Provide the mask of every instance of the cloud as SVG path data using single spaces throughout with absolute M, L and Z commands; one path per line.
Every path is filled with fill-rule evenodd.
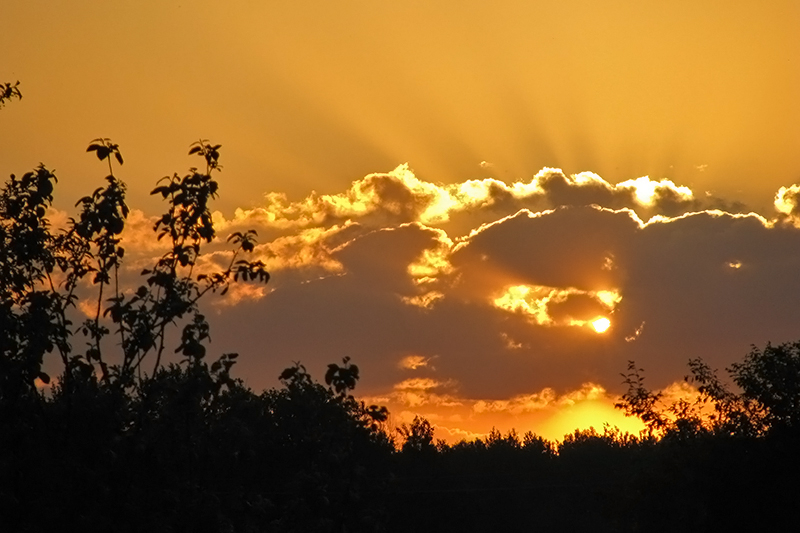
M 351 221 L 372 229 L 412 222 L 445 229 L 453 236 L 463 235 L 478 226 L 518 212 L 522 209 L 529 209 L 536 212 L 562 206 L 580 206 L 595 205 L 612 209 L 630 209 L 645 219 L 657 215 L 674 216 L 681 213 L 709 208 L 722 208 L 737 212 L 745 208 L 739 204 L 726 202 L 710 196 L 698 200 L 689 188 L 677 185 L 668 179 L 654 180 L 642 177 L 612 184 L 590 171 L 568 176 L 558 169 L 545 168 L 532 177 L 530 181 L 516 181 L 509 184 L 493 178 L 476 179 L 452 184 L 438 184 L 419 179 L 406 163 L 387 173 L 375 173 L 353 182 L 345 192 L 334 194 L 320 194 L 313 192 L 302 200 L 293 202 L 283 193 L 271 193 L 266 195 L 262 206 L 251 209 L 237 209 L 231 219 L 216 211 L 213 221 L 221 234 L 255 227 L 268 239 L 310 228 L 327 228 Z
M 613 268 L 613 264 L 624 264 L 629 242 L 635 238 L 643 224 L 633 211 L 627 210 L 616 211 L 592 207 L 563 207 L 558 209 L 535 213 L 525 210 L 481 227 L 457 245 L 451 257 L 451 262 L 458 272 L 466 292 L 491 293 L 503 293 L 508 286 L 523 285 L 592 291 L 612 290 L 623 282 L 624 269 Z
M 775 196 L 774 202 L 774 206 L 779 215 L 779 220 L 789 222 L 800 229 L 800 185 L 793 185 L 789 187 L 781 187 Z
M 518 395 L 508 400 L 495 400 L 491 401 L 479 400 L 475 401 L 472 405 L 472 410 L 476 413 L 500 412 L 512 414 L 517 414 L 539 410 L 543 409 L 553 404 L 556 399 L 555 392 L 550 388 L 545 388 L 541 392 L 522 395 Z
M 224 265 L 231 257 L 223 242 L 228 232 L 255 228 L 260 236 L 254 257 L 265 261 L 273 276 L 267 288 L 243 285 L 210 300 L 214 348 L 242 353 L 237 370 L 255 389 L 273 385 L 282 368 L 300 360 L 318 377 L 330 362 L 349 356 L 362 368 L 361 394 L 388 402 L 393 409 L 442 415 L 436 424 L 460 431 L 486 433 L 489 417 L 498 424 L 546 424 L 542 412 L 561 417 L 614 416 L 613 401 L 623 390 L 620 374 L 631 359 L 644 369 L 653 388 L 664 388 L 686 373 L 686 360 L 700 356 L 722 369 L 745 354 L 751 344 L 792 340 L 797 334 L 800 311 L 786 295 L 800 292 L 800 225 L 795 226 L 800 186 L 783 187 L 776 195 L 774 214 L 756 214 L 707 194 L 699 197 L 686 187 L 664 179 L 637 178 L 612 184 L 589 172 L 568 176 L 555 169 L 544 169 L 528 181 L 506 183 L 492 178 L 445 185 L 423 181 L 404 165 L 388 173 L 368 175 L 340 194 L 311 195 L 297 203 L 273 194 L 258 209 L 238 210 L 230 220 L 217 213 L 218 235 L 202 268 Z M 135 265 L 160 253 L 152 243 L 152 219 L 137 211 L 123 237 Z
M 303 229 L 292 235 L 278 237 L 270 242 L 256 246 L 254 257 L 262 260 L 270 271 L 304 270 L 316 271 L 320 274 L 342 272 L 342 266 L 340 262 L 333 258 L 336 242 L 341 239 L 343 234 L 347 234 L 352 227 L 350 224 L 326 229 L 318 228 Z
M 419 408 L 423 406 L 449 408 L 461 406 L 462 402 L 455 393 L 455 382 L 451 380 L 441 381 L 431 378 L 409 378 L 395 384 L 392 391 L 388 396 L 384 397 L 385 403 L 398 405 L 409 408 Z M 374 398 L 369 401 L 374 402 Z
M 611 313 L 622 299 L 621 295 L 615 290 L 586 291 L 570 287 L 558 288 L 538 286 L 517 285 L 508 287 L 494 302 L 495 306 L 510 312 L 520 312 L 538 325 L 561 325 L 587 327 L 592 327 L 599 332 L 606 331 L 608 319 L 603 314 Z
M 402 358 L 398 365 L 399 368 L 407 369 L 412 370 L 416 370 L 421 368 L 425 368 L 429 367 L 432 359 L 432 357 L 425 357 L 418 355 L 409 355 Z
M 236 305 L 244 301 L 251 300 L 259 300 L 265 297 L 270 291 L 267 286 L 260 284 L 236 283 L 231 285 L 225 297 L 216 299 L 212 305 L 218 308 L 218 312 L 222 312 L 222 309 Z
M 394 388 L 401 391 L 410 390 L 415 390 L 426 391 L 439 388 L 446 384 L 430 378 L 410 378 L 412 379 L 407 379 L 395 385 Z
M 625 417 L 623 413 L 614 407 L 621 397 L 608 393 L 602 386 L 592 383 L 583 383 L 579 388 L 559 394 L 551 388 L 545 388 L 539 391 L 516 395 L 508 398 L 478 399 L 452 395 L 445 402 L 434 392 L 423 392 L 435 390 L 440 385 L 428 382 L 418 384 L 424 388 L 407 387 L 406 383 L 399 387 L 401 391 L 379 398 L 367 398 L 368 402 L 380 401 L 390 407 L 392 413 L 399 413 L 399 420 L 407 424 L 417 416 L 429 419 L 435 431 L 435 436 L 452 444 L 459 441 L 485 437 L 493 428 L 501 428 L 504 433 L 513 428 L 520 434 L 530 430 L 551 440 L 557 440 L 578 427 L 586 430 L 590 427 L 601 428 L 605 422 L 637 435 L 644 427 L 640 421 Z M 675 383 L 663 391 L 665 401 L 673 401 L 679 398 L 693 399 L 693 389 Z M 416 394 L 405 394 L 407 389 L 416 390 Z

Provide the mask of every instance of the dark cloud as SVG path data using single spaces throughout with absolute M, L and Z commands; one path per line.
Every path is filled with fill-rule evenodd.
M 275 274 L 274 291 L 262 298 L 240 302 L 214 317 L 214 344 L 244 353 L 239 370 L 255 388 L 271 385 L 282 368 L 300 360 L 320 377 L 327 363 L 349 356 L 363 369 L 362 393 L 388 398 L 409 409 L 459 402 L 464 406 L 518 404 L 548 388 L 555 397 L 568 396 L 594 382 L 612 394 L 622 392 L 621 375 L 630 359 L 646 369 L 651 387 L 664 387 L 682 378 L 689 358 L 702 357 L 720 369 L 741 358 L 752 343 L 781 342 L 797 337 L 800 312 L 790 295 L 800 293 L 800 231 L 792 224 L 722 211 L 681 211 L 696 207 L 695 197 L 673 184 L 638 182 L 650 188 L 648 209 L 679 212 L 643 220 L 634 185 L 610 187 L 595 179 L 565 180 L 552 173 L 540 181 L 550 198 L 567 204 L 548 210 L 522 209 L 451 238 L 444 231 L 453 218 L 434 218 L 428 210 L 442 199 L 431 192 L 424 201 L 402 186 L 407 181 L 378 178 L 368 181 L 382 199 L 393 198 L 385 210 L 404 220 L 415 217 L 421 220 L 378 228 L 368 214 L 319 231 L 315 244 L 338 269 L 328 269 L 325 276 L 310 276 L 312 270 L 286 262 Z M 449 208 L 452 215 L 493 218 L 502 202 L 509 208 L 523 196 L 493 182 L 468 209 Z M 412 378 L 437 385 L 417 390 L 396 385 Z M 594 330 L 593 320 L 607 317 L 611 327 L 603 334 Z M 408 366 L 410 360 L 427 363 Z
M 499 283 L 541 285 L 555 287 L 575 287 L 588 290 L 610 289 L 619 284 L 619 278 L 625 271 L 617 264 L 623 261 L 627 246 L 639 227 L 639 221 L 631 211 L 616 212 L 590 207 L 575 208 L 559 208 L 552 212 L 532 213 L 527 210 L 482 228 L 457 248 L 452 257 L 452 262 L 462 277 L 464 285 L 470 288 L 477 286 L 482 291 L 492 287 L 496 290 Z

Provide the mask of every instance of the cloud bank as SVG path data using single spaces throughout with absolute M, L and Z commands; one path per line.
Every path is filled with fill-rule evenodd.
M 238 372 L 255 388 L 274 385 L 281 369 L 299 360 L 320 377 L 325 364 L 349 355 L 363 370 L 359 393 L 387 403 L 400 422 L 424 413 L 446 438 L 486 433 L 492 426 L 545 433 L 581 420 L 624 422 L 610 405 L 623 390 L 620 376 L 630 359 L 645 368 L 650 387 L 666 388 L 684 375 L 688 358 L 702 357 L 719 369 L 742 357 L 751 345 L 797 338 L 800 313 L 791 296 L 800 293 L 800 187 L 793 185 L 777 191 L 774 213 L 754 214 L 741 204 L 695 193 L 687 187 L 643 177 L 613 184 L 590 172 L 568 176 L 556 169 L 543 169 L 528 182 L 509 183 L 487 179 L 440 185 L 419 179 L 406 164 L 389 173 L 368 175 L 337 195 L 312 194 L 297 203 L 278 193 L 268 194 L 259 208 L 237 210 L 231 218 L 215 212 L 214 218 L 221 241 L 230 232 L 256 228 L 261 239 L 255 254 L 268 264 L 273 278 L 267 289 L 240 288 L 209 304 L 215 347 L 244 354 Z M 139 214 L 127 240 L 133 246 L 145 241 L 134 230 L 145 227 Z M 219 252 L 209 260 L 224 261 L 225 253 Z M 153 251 L 142 244 L 141 255 Z

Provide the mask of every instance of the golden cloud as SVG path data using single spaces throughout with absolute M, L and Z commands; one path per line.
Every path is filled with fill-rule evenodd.
M 430 358 L 427 358 L 420 355 L 409 355 L 402 358 L 398 365 L 401 368 L 412 370 L 415 370 L 421 368 L 428 367 L 430 362 Z
M 649 177 L 641 177 L 635 179 L 624 181 L 617 184 L 614 188 L 617 190 L 632 190 L 634 198 L 639 205 L 645 207 L 654 207 L 658 201 L 666 198 L 679 203 L 690 204 L 694 199 L 693 192 L 688 187 L 675 185 L 671 180 L 665 179 L 658 181 L 651 180 Z
M 555 391 L 550 388 L 546 388 L 537 393 L 515 396 L 507 400 L 478 400 L 473 402 L 472 409 L 475 413 L 481 414 L 482 413 L 501 412 L 516 415 L 523 413 L 541 410 L 553 405 L 557 398 Z
M 266 296 L 270 291 L 267 286 L 260 284 L 242 282 L 231 284 L 226 294 L 219 298 L 211 299 L 212 304 L 218 308 L 230 307 L 238 304 L 244 301 L 256 301 Z
M 605 388 L 598 384 L 587 382 L 582 385 L 581 388 L 567 393 L 558 398 L 558 402 L 562 405 L 573 405 L 578 402 L 596 400 L 604 398 L 608 396 Z
M 410 378 L 394 385 L 394 390 L 416 390 L 425 391 L 441 387 L 448 384 L 429 378 Z
M 446 402 L 440 401 L 441 397 L 430 391 L 441 383 L 435 380 L 407 381 L 402 384 L 403 391 L 396 390 L 382 398 L 392 412 L 398 413 L 401 421 L 408 423 L 416 416 L 422 416 L 431 422 L 436 436 L 450 443 L 485 437 L 493 427 L 516 428 L 519 433 L 531 431 L 554 441 L 578 427 L 585 429 L 592 427 L 601 428 L 605 422 L 636 434 L 645 427 L 638 419 L 627 417 L 613 405 L 621 399 L 607 392 L 604 387 L 596 383 L 587 382 L 577 389 L 558 394 L 552 388 L 546 387 L 537 392 L 516 395 L 506 399 L 470 399 L 451 395 Z M 412 385 L 419 388 L 410 389 Z
M 409 378 L 394 385 L 391 393 L 361 398 L 368 403 L 376 403 L 379 399 L 382 404 L 393 406 L 402 406 L 406 408 L 417 408 L 425 405 L 440 408 L 451 408 L 461 406 L 461 400 L 452 394 L 435 392 L 436 389 L 452 389 L 456 386 L 453 380 L 442 381 L 430 378 Z M 418 356 L 410 356 L 402 360 L 400 364 L 419 364 Z
M 516 181 L 509 184 L 490 177 L 451 184 L 436 184 L 418 178 L 407 164 L 401 164 L 390 172 L 370 174 L 361 179 L 353 181 L 348 189 L 342 193 L 321 195 L 313 192 L 301 201 L 291 202 L 284 193 L 271 193 L 264 196 L 264 205 L 251 209 L 236 209 L 231 220 L 218 211 L 213 214 L 214 226 L 221 232 L 228 232 L 247 227 L 266 228 L 285 232 L 339 224 L 344 221 L 355 221 L 375 227 L 391 224 L 416 222 L 435 227 L 448 223 L 454 214 L 501 209 L 508 216 L 526 207 L 539 210 L 566 205 L 596 205 L 613 209 L 628 208 L 650 214 L 675 214 L 702 207 L 688 187 L 678 185 L 667 179 L 656 181 L 647 176 L 612 184 L 590 171 L 566 176 L 560 169 L 543 168 L 528 182 Z
M 341 263 L 332 257 L 333 250 L 328 244 L 328 240 L 342 230 L 338 226 L 330 229 L 314 228 L 302 230 L 295 235 L 280 237 L 268 243 L 256 245 L 255 257 L 263 261 L 268 271 L 277 271 L 289 269 L 299 269 L 315 267 L 330 273 L 339 273 L 343 271 Z
M 780 218 L 787 219 L 796 227 L 800 229 L 800 185 L 795 184 L 788 187 L 781 187 L 775 196 L 774 202 L 774 206 Z
M 588 318 L 581 318 L 567 314 L 556 319 L 552 316 L 553 306 L 557 304 L 566 304 L 571 298 L 580 297 L 585 297 L 593 300 L 608 312 L 612 313 L 623 297 L 615 290 L 586 291 L 570 287 L 564 288 L 524 285 L 516 285 L 505 288 L 501 294 L 492 298 L 492 302 L 497 308 L 512 312 L 518 312 L 524 314 L 535 324 L 545 326 L 576 326 L 583 327 L 590 326 L 601 332 L 598 322 L 608 318 L 595 316 Z
M 449 274 L 454 270 L 449 261 L 449 256 L 454 245 L 447 235 L 443 230 L 431 228 L 426 228 L 435 234 L 435 246 L 424 249 L 421 255 L 413 262 L 407 268 L 408 273 L 417 284 L 422 284 L 431 283 L 441 276 Z
M 405 304 L 425 309 L 432 309 L 436 303 L 444 298 L 444 293 L 437 291 L 430 291 L 423 294 L 412 296 L 400 296 L 400 300 Z

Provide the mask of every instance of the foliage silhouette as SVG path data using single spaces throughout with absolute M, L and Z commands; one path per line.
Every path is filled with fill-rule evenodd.
M 13 98 L 22 99 L 22 94 L 19 88 L 19 80 L 13 84 L 9 82 L 0 83 L 0 109 L 4 106 L 6 102 L 10 101 Z
M 149 354 L 155 353 L 152 374 L 160 369 L 168 328 L 182 320 L 181 344 L 175 349 L 193 363 L 202 360 L 205 354 L 204 341 L 208 340 L 208 325 L 197 304 L 207 292 L 226 292 L 231 282 L 248 280 L 269 281 L 263 262 L 242 260 L 241 254 L 253 251 L 255 232 L 233 234 L 228 240 L 235 245 L 228 268 L 209 272 L 195 273 L 201 254 L 201 244 L 211 242 L 215 236 L 208 205 L 219 187 L 211 173 L 218 170 L 219 147 L 200 140 L 190 150 L 206 160 L 205 173 L 192 168 L 187 175 L 164 178 L 167 184 L 157 187 L 152 194 L 162 194 L 169 207 L 155 225 L 159 240 L 168 236 L 170 248 L 151 269 L 144 269 L 145 282 L 129 296 L 121 291 L 119 272 L 124 256 L 121 237 L 129 210 L 125 202 L 125 185 L 113 174 L 112 157 L 121 165 L 123 161 L 118 145 L 105 138 L 93 140 L 87 150 L 108 163 L 107 185 L 78 200 L 79 218 L 71 218 L 67 229 L 54 233 L 45 215 L 52 202 L 56 176 L 42 165 L 18 179 L 13 174 L 0 193 L 0 245 L 0 269 L 3 331 L 3 374 L 13 382 L 7 385 L 33 391 L 35 377 L 49 383 L 49 376 L 42 371 L 45 355 L 56 349 L 62 358 L 64 385 L 68 387 L 77 366 L 90 373 L 96 371 L 106 384 L 130 389 L 142 375 L 141 365 Z M 88 277 L 96 292 L 93 316 L 73 328 L 72 314 L 78 300 L 81 282 Z M 122 348 L 121 361 L 112 364 L 104 353 L 103 340 L 110 334 L 113 327 Z M 71 341 L 79 334 L 86 339 L 85 352 L 74 353 Z
M 768 344 L 762 351 L 754 346 L 741 362 L 733 363 L 727 371 L 733 384 L 738 387 L 739 392 L 731 391 L 731 386 L 720 379 L 717 372 L 700 359 L 689 360 L 690 374 L 684 379 L 697 387 L 697 397 L 692 403 L 685 399 L 678 400 L 669 405 L 663 405 L 662 395 L 645 388 L 641 369 L 637 369 L 631 361 L 623 381 L 629 387 L 617 406 L 630 416 L 637 416 L 646 424 L 648 434 L 668 438 L 689 438 L 708 434 L 741 438 L 752 438 L 774 434 L 792 436 L 800 434 L 800 342 L 776 345 Z
M 738 399 L 740 405 L 739 416 L 749 415 L 752 425 L 764 431 L 796 433 L 800 432 L 800 341 L 774 346 L 768 343 L 763 351 L 754 346 L 741 363 L 733 363 L 730 373 L 734 381 L 743 391 Z
M 403 424 L 398 428 L 398 432 L 403 440 L 403 442 L 401 450 L 406 453 L 413 453 L 422 454 L 435 452 L 434 439 L 434 430 L 430 423 L 426 419 L 416 416 L 410 425 Z

